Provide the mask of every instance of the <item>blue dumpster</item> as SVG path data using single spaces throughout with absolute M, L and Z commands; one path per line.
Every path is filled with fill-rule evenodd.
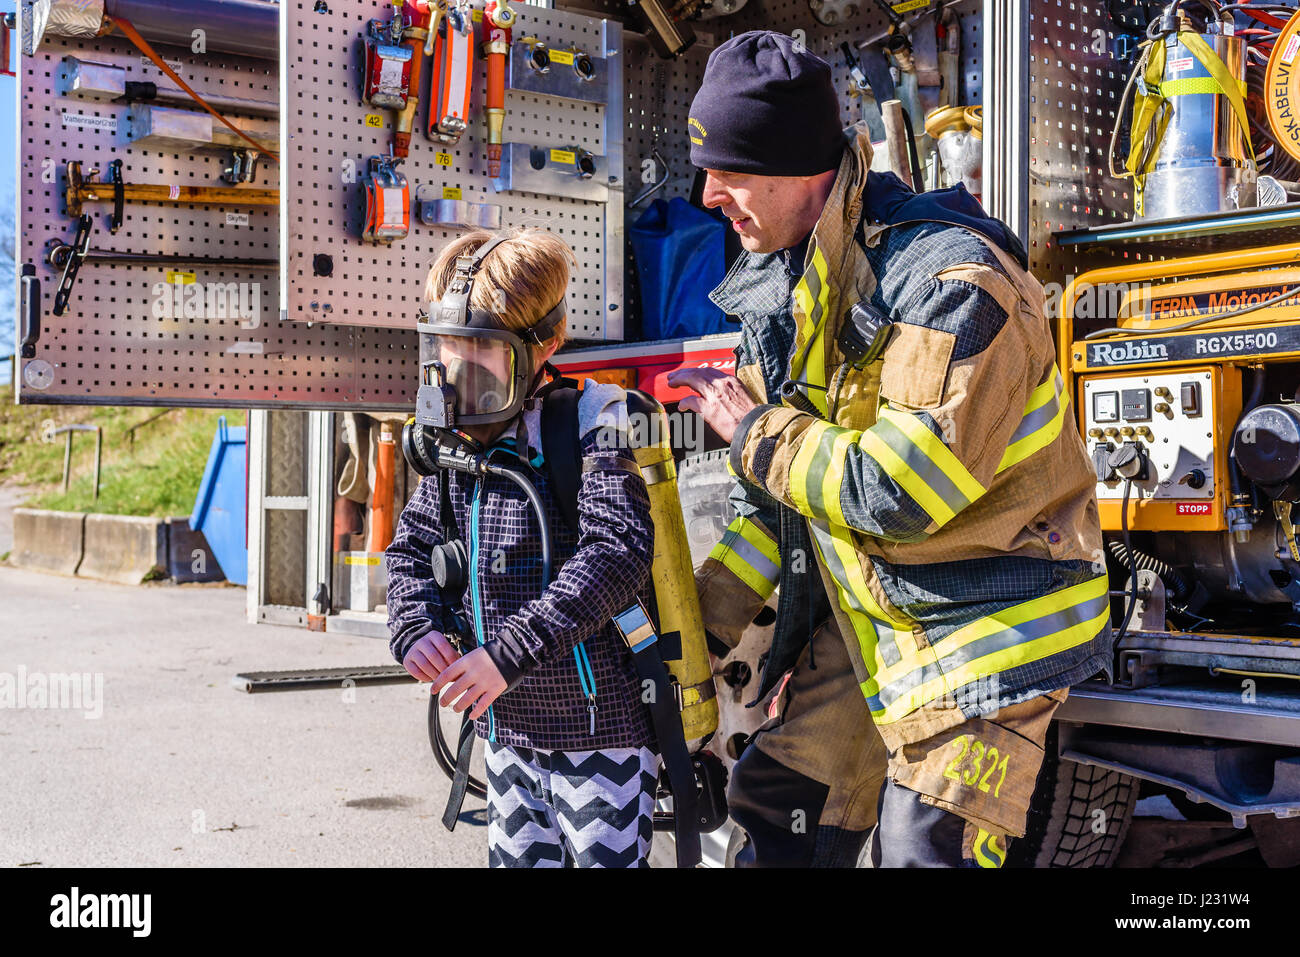
M 189 524 L 191 529 L 202 532 L 228 581 L 241 585 L 247 585 L 246 512 L 246 427 L 229 428 L 223 415 L 219 421 Z

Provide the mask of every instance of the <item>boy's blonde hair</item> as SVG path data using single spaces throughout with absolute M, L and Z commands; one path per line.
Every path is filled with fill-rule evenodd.
M 470 309 L 497 314 L 509 330 L 517 332 L 530 328 L 556 306 L 567 291 L 571 265 L 576 266 L 576 258 L 567 243 L 556 235 L 538 228 L 504 229 L 497 233 L 477 229 L 454 240 L 440 252 L 428 275 L 425 294 L 427 302 L 438 302 L 454 276 L 456 258 L 473 253 L 497 234 L 507 238 L 492 250 L 481 264 L 472 287 Z M 567 329 L 559 326 L 556 331 L 561 346 L 569 340 Z

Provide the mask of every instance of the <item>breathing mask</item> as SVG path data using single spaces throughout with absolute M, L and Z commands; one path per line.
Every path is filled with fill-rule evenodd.
M 566 319 L 567 305 L 564 298 L 531 328 L 517 332 L 509 330 L 497 314 L 473 309 L 470 304 L 475 277 L 484 259 L 505 237 L 495 237 L 470 254 L 457 258 L 453 276 L 442 297 L 419 322 L 421 383 L 417 394 L 416 423 L 441 430 L 509 421 L 521 411 L 535 378 L 532 346 L 540 346 L 551 340 Z

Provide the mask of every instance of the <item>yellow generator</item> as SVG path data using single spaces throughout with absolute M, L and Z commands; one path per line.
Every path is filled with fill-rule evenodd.
M 1058 329 L 1062 368 L 1068 370 L 1077 421 L 1095 465 L 1101 523 L 1106 536 L 1118 622 L 1118 680 L 1136 687 L 1158 682 L 1168 670 L 1187 667 L 1254 680 L 1300 677 L 1300 551 L 1297 541 L 1300 504 L 1300 243 L 1098 269 L 1079 276 L 1065 289 Z

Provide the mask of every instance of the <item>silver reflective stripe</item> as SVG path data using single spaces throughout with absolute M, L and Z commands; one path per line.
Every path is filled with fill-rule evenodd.
M 945 503 L 954 514 L 961 512 L 971 502 L 952 481 L 905 433 L 889 420 L 882 418 L 877 421 L 874 431 L 903 461 L 906 466 Z
M 779 576 L 779 566 L 774 563 L 751 543 L 744 539 L 738 530 L 728 529 L 720 542 L 723 547 L 731 550 L 737 555 L 749 566 L 755 570 L 767 581 L 775 583 Z
M 1012 445 L 1046 425 L 1056 416 L 1060 408 L 1060 401 L 1062 382 L 1058 373 L 1055 379 L 1053 396 L 1043 406 L 1025 416 L 1020 425 L 1010 439 L 1007 444 Z
M 1106 593 L 1054 613 L 1014 626 L 1003 629 L 940 656 L 938 663 L 932 663 L 899 677 L 880 690 L 879 699 L 886 708 L 904 694 L 946 672 L 950 672 L 973 660 L 1079 625 L 1099 616 L 1108 607 L 1109 599 Z M 941 646 L 942 638 L 934 644 Z

